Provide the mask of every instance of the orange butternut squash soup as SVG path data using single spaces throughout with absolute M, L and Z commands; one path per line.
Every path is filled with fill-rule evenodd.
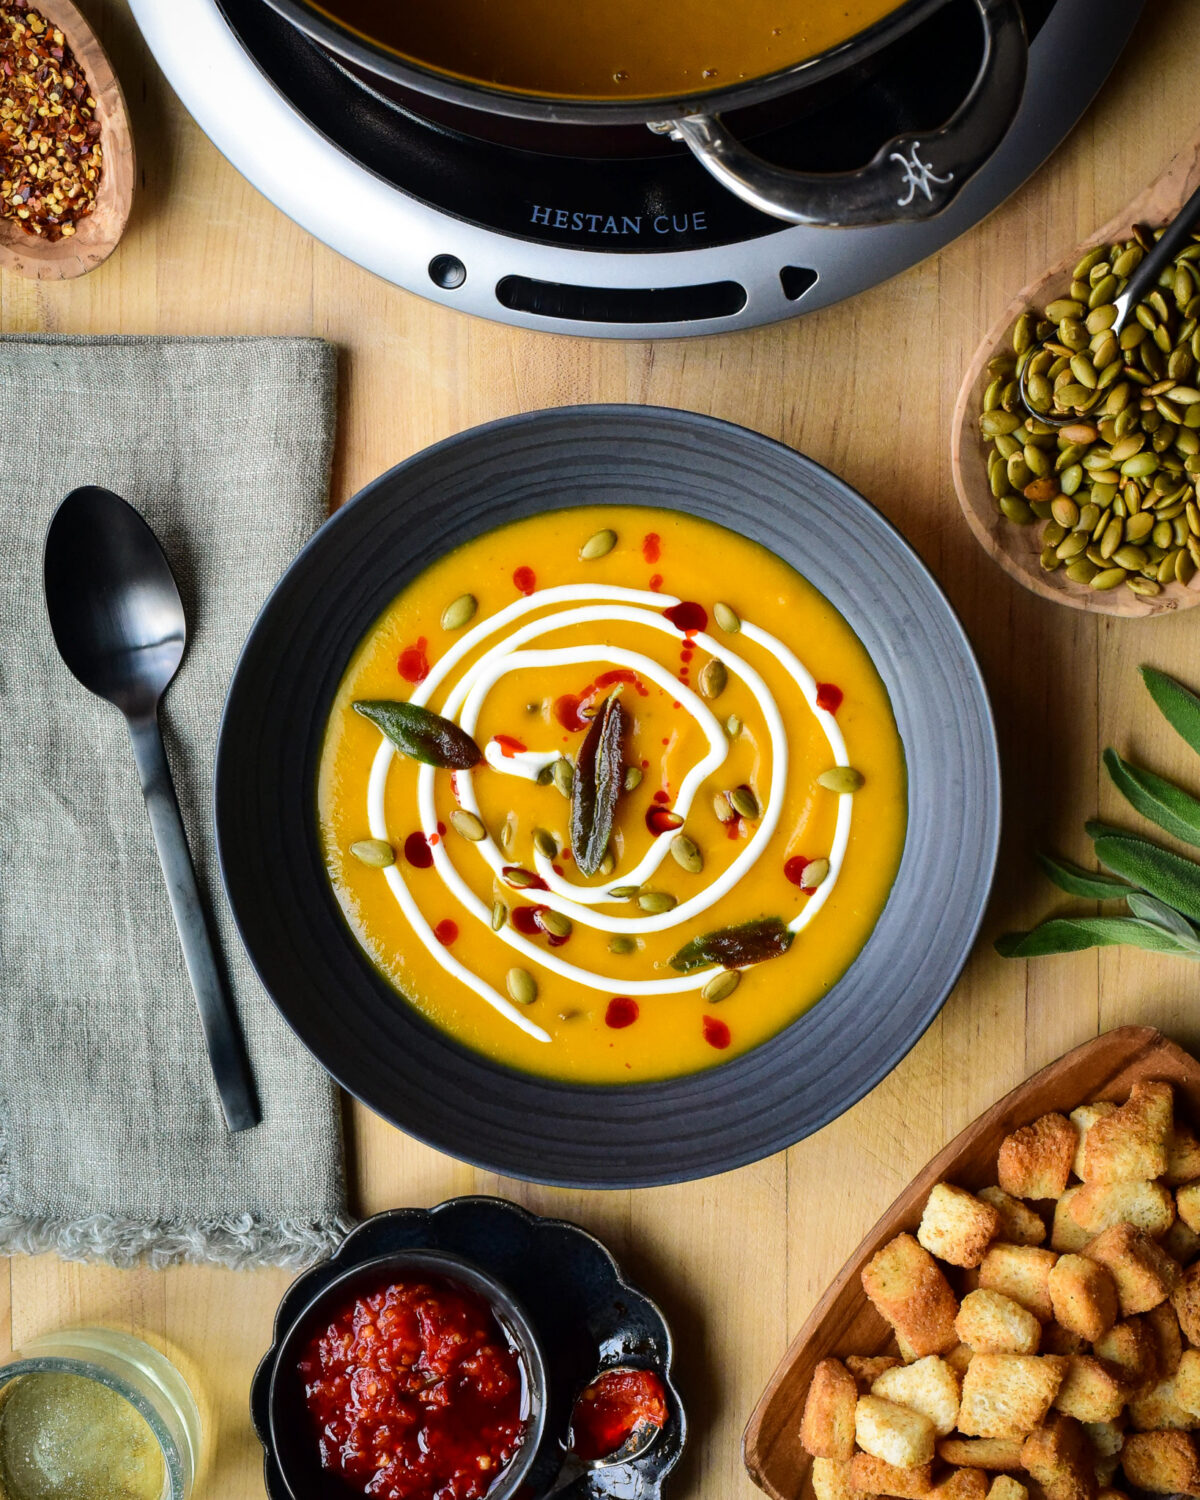
M 372 961 L 411 1006 L 466 1045 L 515 1068 L 568 1080 L 610 1083 L 661 1078 L 706 1068 L 761 1044 L 819 1000 L 853 962 L 883 910 L 906 835 L 906 781 L 903 751 L 884 687 L 861 643 L 838 612 L 801 576 L 762 548 L 718 526 L 677 513 L 620 506 L 548 512 L 471 540 L 427 569 L 390 605 L 357 649 L 334 698 L 319 768 L 319 824 L 329 876 L 348 923 Z
M 573 99 L 650 99 L 720 88 L 790 67 L 840 44 L 898 9 L 902 0 L 698 0 L 579 0 L 567 6 L 559 0 L 461 0 L 455 4 L 400 3 L 396 0 L 323 0 L 315 7 L 334 20 L 408 60 L 461 79 L 530 94 Z

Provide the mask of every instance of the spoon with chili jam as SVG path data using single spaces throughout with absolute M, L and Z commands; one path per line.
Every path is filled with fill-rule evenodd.
M 639 1459 L 654 1444 L 666 1423 L 667 1411 L 664 1384 L 654 1371 L 627 1366 L 616 1366 L 599 1372 L 576 1399 L 568 1432 L 566 1458 L 555 1485 L 546 1498 L 560 1493 L 584 1473 L 621 1466 Z

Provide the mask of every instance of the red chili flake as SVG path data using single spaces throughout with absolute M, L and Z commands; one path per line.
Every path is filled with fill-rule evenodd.
M 650 832 L 656 836 L 668 832 L 676 830 L 684 825 L 684 819 L 679 814 L 660 805 L 650 807 L 645 816 L 645 821 Z
M 622 1029 L 634 1023 L 639 1017 L 639 1007 L 636 1001 L 628 997 L 613 997 L 607 1006 L 605 1016 L 606 1025 L 614 1029 Z
M 802 885 L 803 873 L 811 861 L 804 856 L 796 855 L 787 860 L 784 867 L 784 874 L 789 881 L 798 887 Z
M 649 581 L 649 587 L 650 591 L 660 591 L 663 583 L 663 575 L 657 573 L 652 575 Z
M 433 863 L 433 856 L 429 845 L 424 834 L 418 831 L 410 834 L 405 840 L 404 849 L 405 857 L 409 864 L 418 869 L 429 868 Z
M 509 879 L 514 872 L 519 872 L 522 876 L 522 882 L 518 888 L 544 890 L 548 889 L 546 882 L 540 877 L 530 871 L 518 866 L 503 866 L 501 872 L 502 876 L 509 885 L 515 884 Z
M 827 683 L 817 683 L 816 702 L 817 707 L 832 714 L 836 714 L 844 699 L 844 694 L 840 688 L 833 684 Z
M 653 800 L 658 803 L 665 804 L 670 802 L 670 795 L 668 791 L 661 789 L 653 793 Z
M 582 699 L 573 695 L 563 695 L 556 699 L 553 706 L 554 716 L 563 727 L 569 730 L 578 731 L 586 729 L 591 722 L 581 714 Z
M 731 1042 L 731 1032 L 729 1026 L 722 1020 L 704 1015 L 703 1020 L 703 1033 L 705 1041 L 718 1050 L 727 1049 Z
M 410 646 L 401 651 L 397 663 L 397 669 L 400 675 L 412 684 L 419 684 L 427 677 L 430 669 L 426 654 L 427 638 L 421 636 L 414 646 Z
M 537 936 L 541 930 L 536 920 L 538 912 L 546 908 L 530 905 L 514 907 L 510 914 L 512 924 L 517 931 L 527 936 Z
M 693 601 L 681 601 L 679 604 L 669 607 L 663 611 L 664 616 L 682 633 L 690 636 L 706 629 L 708 621 L 707 613 L 702 605 Z
M 661 559 L 661 539 L 658 533 L 651 532 L 644 537 L 642 545 L 643 558 L 648 565 L 652 565 Z
M 518 753 L 526 752 L 527 747 L 524 743 L 508 735 L 500 734 L 493 736 L 494 741 L 498 746 L 504 758 L 512 758 Z
M 536 576 L 533 569 L 523 564 L 515 570 L 512 576 L 513 583 L 519 592 L 526 596 L 532 595 L 536 587 Z
M 451 919 L 445 919 L 438 923 L 434 930 L 435 937 L 444 946 L 449 947 L 457 940 L 459 933 L 458 925 Z

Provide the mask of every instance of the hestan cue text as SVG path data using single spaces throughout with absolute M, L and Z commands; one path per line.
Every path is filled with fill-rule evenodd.
M 647 233 L 662 235 L 702 233 L 707 232 L 706 212 L 702 210 L 683 213 L 662 213 L 655 215 L 619 215 L 576 211 L 533 204 L 530 222 L 535 225 L 574 232 L 623 236 L 641 236 Z

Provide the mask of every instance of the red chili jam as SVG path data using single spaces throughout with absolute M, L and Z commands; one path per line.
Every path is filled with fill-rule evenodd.
M 703 1035 L 705 1041 L 716 1049 L 721 1050 L 728 1048 L 731 1043 L 731 1032 L 728 1024 L 717 1018 L 707 1016 L 703 1018 Z
M 536 590 L 536 576 L 534 570 L 525 564 L 515 570 L 512 576 L 513 582 L 518 591 L 528 597 Z
M 665 1423 L 667 1414 L 664 1387 L 658 1376 L 649 1370 L 615 1369 L 601 1375 L 582 1392 L 574 1408 L 571 1425 L 572 1451 L 585 1461 L 602 1459 L 616 1452 L 642 1421 L 660 1429 Z
M 693 635 L 706 629 L 708 619 L 707 612 L 699 603 L 692 601 L 681 601 L 679 604 L 669 607 L 663 611 L 664 616 L 684 635 Z
M 609 1001 L 605 1015 L 606 1024 L 612 1029 L 622 1029 L 631 1025 L 637 1020 L 640 1013 L 638 1003 L 630 997 L 615 997 Z
M 804 856 L 796 855 L 786 861 L 784 867 L 784 873 L 789 882 L 797 886 L 801 886 L 804 872 L 811 861 Z
M 522 1377 L 517 1353 L 508 1345 L 488 1303 L 476 1293 L 443 1279 L 431 1278 L 394 1284 L 354 1302 L 312 1340 L 299 1364 L 308 1409 L 318 1429 L 322 1466 L 373 1500 L 477 1500 L 484 1497 L 521 1446 L 526 1426 Z
M 426 654 L 427 638 L 421 636 L 415 645 L 404 648 L 400 653 L 397 663 L 397 670 L 409 683 L 418 684 L 427 677 L 430 669 Z
M 450 947 L 457 939 L 460 932 L 457 925 L 452 919 L 444 919 L 437 924 L 434 930 L 435 938 L 444 946 Z
M 817 707 L 832 714 L 836 714 L 844 699 L 844 694 L 840 688 L 833 684 L 825 683 L 817 683 L 816 701 Z
M 425 835 L 418 831 L 408 835 L 404 844 L 404 851 L 405 857 L 409 864 L 416 868 L 430 868 L 433 863 L 433 855 Z
M 644 560 L 649 566 L 658 562 L 661 556 L 661 539 L 658 533 L 650 532 L 644 538 L 642 544 L 642 551 Z

